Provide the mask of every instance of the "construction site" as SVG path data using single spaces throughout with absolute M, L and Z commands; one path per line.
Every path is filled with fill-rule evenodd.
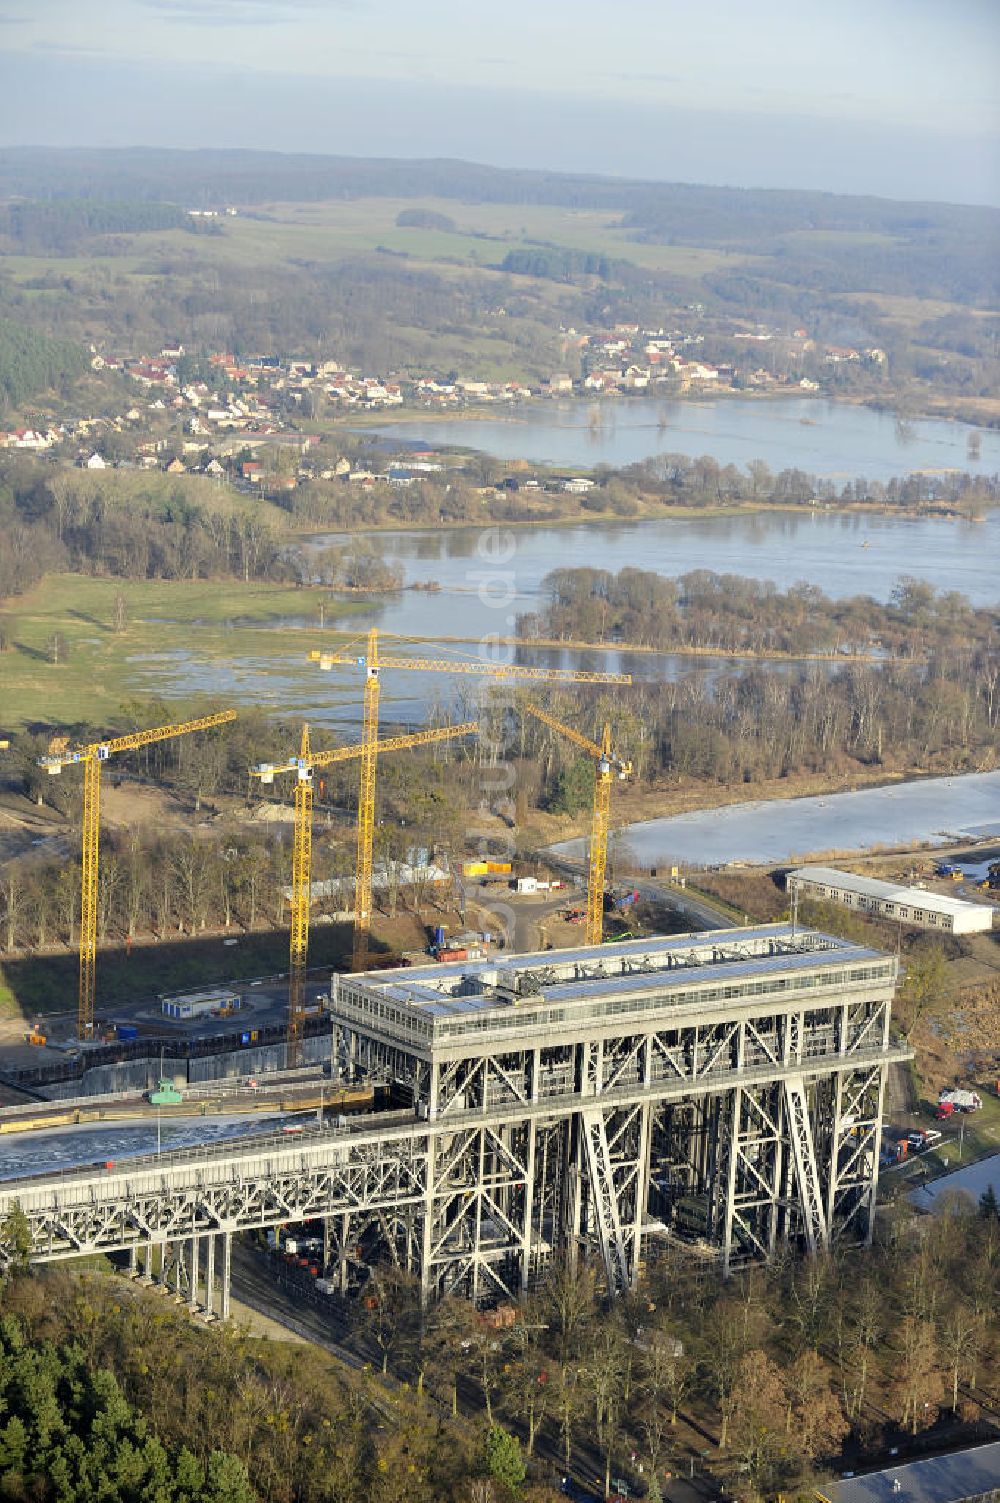
M 456 1292 L 482 1304 L 517 1299 L 556 1261 L 593 1260 L 612 1295 L 636 1285 L 649 1247 L 677 1240 L 727 1273 L 784 1245 L 807 1252 L 872 1238 L 887 1070 L 911 1055 L 889 1035 L 898 964 L 891 955 L 792 923 L 718 928 L 719 913 L 684 907 L 687 932 L 618 939 L 605 933 L 611 788 L 634 772 L 607 724 L 597 742 L 531 701 L 520 708 L 583 753 L 594 769 L 590 835 L 579 906 L 562 911 L 572 943 L 518 954 L 518 917 L 494 934 L 452 937 L 439 927 L 426 954 L 382 970 L 371 948 L 378 759 L 383 755 L 478 734 L 475 720 L 380 738 L 379 695 L 383 669 L 442 671 L 443 661 L 384 652 L 373 630 L 363 653 L 312 653 L 321 669 L 344 665 L 364 673 L 363 735 L 360 744 L 313 751 L 308 725 L 286 760 L 255 763 L 249 774 L 262 788 L 289 780 L 293 794 L 287 976 L 160 996 L 158 1009 L 102 1035 L 97 1026 L 101 768 L 120 753 L 231 724 L 232 710 L 83 745 L 56 744 L 42 760 L 51 776 L 83 766 L 79 989 L 74 1048 L 8 1078 L 22 1089 L 21 1104 L 0 1112 L 0 1130 L 24 1144 L 13 1179 L 0 1189 L 0 1220 L 16 1202 L 29 1220 L 32 1258 L 43 1261 L 105 1251 L 188 1291 L 192 1304 L 216 1312 L 216 1269 L 225 1314 L 232 1234 L 315 1221 L 322 1223 L 322 1277 L 345 1294 L 364 1285 L 365 1269 L 386 1260 L 416 1276 L 425 1304 Z M 350 971 L 309 972 L 314 784 L 321 770 L 357 761 L 359 773 Z M 136 1124 L 134 1139 L 86 1137 L 68 1158 L 32 1157 L 33 1133 L 114 1122 Z M 447 671 L 545 682 L 628 683 L 627 676 L 447 661 Z M 558 886 L 486 861 L 467 863 L 487 883 L 499 872 L 523 895 Z M 208 1274 L 199 1296 L 199 1247 L 205 1243 Z

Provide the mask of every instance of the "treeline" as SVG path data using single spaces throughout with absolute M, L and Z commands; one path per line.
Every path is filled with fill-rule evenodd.
M 624 693 L 592 700 L 557 700 L 554 712 L 598 740 L 604 719 L 612 720 L 622 754 L 632 758 L 640 782 L 718 784 L 745 788 L 749 798 L 754 784 L 807 774 L 846 776 L 861 766 L 903 772 L 918 768 L 950 772 L 985 770 L 996 766 L 1000 717 L 1000 670 L 995 649 L 956 649 L 936 653 L 925 665 L 773 666 L 755 664 L 742 671 L 697 670 L 676 681 L 637 682 Z M 540 758 L 545 800 L 555 796 L 562 771 L 579 761 L 561 736 L 531 726 L 525 737 L 530 756 Z M 575 809 L 588 805 L 593 772 L 581 776 Z
M 346 1368 L 318 1347 L 252 1339 L 231 1328 L 203 1329 L 162 1299 L 106 1276 L 50 1269 L 14 1278 L 3 1292 L 11 1410 L 0 1418 L 0 1487 L 13 1503 L 296 1503 L 453 1503 L 479 1472 L 477 1436 L 402 1394 L 395 1394 Z
M 10 1345 L 69 1365 L 86 1393 L 102 1368 L 124 1426 L 137 1411 L 170 1456 L 186 1449 L 208 1475 L 214 1452 L 245 1466 L 252 1493 L 273 1503 L 443 1503 L 466 1497 L 549 1499 L 553 1494 L 535 1480 L 559 1465 L 627 1480 L 655 1501 L 668 1480 L 695 1460 L 710 1482 L 752 1498 L 811 1491 L 823 1475 L 887 1455 L 972 1443 L 990 1434 L 984 1407 L 995 1389 L 1000 1336 L 1000 1229 L 994 1196 L 960 1198 L 950 1215 L 921 1218 L 894 1208 L 880 1218 L 877 1246 L 802 1259 L 783 1256 L 723 1283 L 714 1267 L 675 1242 L 654 1249 L 636 1294 L 609 1304 L 592 1263 L 552 1267 L 504 1325 L 483 1320 L 463 1299 L 452 1296 L 422 1315 L 415 1281 L 392 1267 L 376 1267 L 352 1307 L 353 1345 L 388 1381 L 353 1374 L 315 1347 L 250 1342 L 227 1331 L 199 1329 L 159 1299 L 98 1276 L 53 1269 L 15 1278 L 4 1294 Z M 474 1479 L 493 1476 L 493 1489 L 470 1490 Z M 245 1492 L 206 1495 L 241 1502 Z M 110 1489 L 92 1496 L 134 1498 Z
M 1000 475 L 977 475 L 952 469 L 940 474 L 914 472 L 882 481 L 861 475 L 845 483 L 793 467 L 774 472 L 764 460 L 752 460 L 743 468 L 731 463 L 725 465 L 710 456 L 693 457 L 666 451 L 623 469 L 617 477 L 621 482 L 636 484 L 644 493 L 675 505 L 699 506 L 746 502 L 781 505 L 806 505 L 816 503 L 855 505 L 862 504 L 905 509 L 965 510 L 975 514 L 1000 501 Z M 607 483 L 616 477 L 597 471 Z M 589 494 L 597 500 L 600 491 Z
M 289 580 L 299 578 L 294 562 L 284 552 L 279 532 L 253 502 L 220 505 L 216 496 L 201 503 L 192 498 L 191 487 L 165 486 L 161 476 L 152 476 L 146 490 L 141 483 L 117 487 L 114 477 L 96 487 L 89 474 L 72 470 L 58 470 L 10 457 L 0 460 L 0 523 L 5 545 L 0 551 L 0 599 L 27 590 L 47 572 L 69 569 L 132 579 L 188 579 L 234 577 L 249 580 Z
M 876 650 L 890 657 L 911 657 L 961 646 L 967 650 L 995 648 L 1000 606 L 974 608 L 960 592 L 938 592 L 929 584 L 909 576 L 901 577 L 885 604 L 864 595 L 831 600 L 815 585 L 802 583 L 782 592 L 770 581 L 703 570 L 692 571 L 674 579 L 636 568 L 624 568 L 618 573 L 588 567 L 554 569 L 542 581 L 541 590 L 546 603 L 543 611 L 520 616 L 517 635 L 594 642 L 616 642 L 663 649 L 690 647 L 719 652 L 864 654 Z
M 168 230 L 188 227 L 190 218 L 178 205 L 166 203 L 106 201 L 87 199 L 33 199 L 13 202 L 0 210 L 0 234 L 9 237 L 12 250 L 18 254 L 65 254 L 77 251 L 94 236 Z
M 684 1451 L 711 1438 L 711 1470 L 730 1487 L 768 1498 L 785 1489 L 806 1493 L 817 1477 L 836 1468 L 841 1455 L 864 1458 L 936 1426 L 938 1434 L 972 1439 L 983 1422 L 976 1392 L 994 1389 L 1000 1332 L 997 1318 L 1000 1229 L 993 1200 L 980 1209 L 968 1201 L 954 1214 L 914 1224 L 906 1215 L 889 1216 L 878 1248 L 809 1259 L 780 1258 L 723 1284 L 715 1270 L 674 1243 L 662 1247 L 635 1296 L 608 1307 L 592 1267 L 551 1269 L 541 1292 L 521 1303 L 515 1325 L 499 1332 L 479 1322 L 464 1301 L 447 1300 L 420 1323 L 411 1284 L 390 1271 L 375 1274 L 357 1319 L 397 1373 L 423 1376 L 435 1394 L 454 1397 L 460 1380 L 477 1388 L 489 1422 L 499 1421 L 521 1437 L 529 1457 L 544 1445 L 568 1459 L 584 1447 L 608 1480 L 623 1473 L 636 1488 L 639 1462 L 651 1499 L 685 1460 Z
M 456 227 L 455 221 L 448 216 L 439 212 L 425 209 L 408 209 L 400 212 L 397 216 L 395 222 L 397 227 L 433 230 L 451 233 L 455 231 Z
M 0 318 L 0 409 L 19 406 L 27 399 L 42 392 L 61 387 L 87 370 L 88 360 L 85 350 L 70 341 L 50 337 L 6 318 Z
M 509 251 L 498 268 L 506 272 L 561 281 L 569 281 L 580 275 L 595 276 L 604 282 L 612 278 L 618 267 L 618 262 L 604 254 L 571 249 L 554 245 L 534 245 Z
M 156 1499 L 156 1503 L 253 1503 L 255 1495 L 241 1460 L 216 1448 L 199 1458 L 178 1435 L 166 1444 L 125 1396 L 115 1374 L 89 1364 L 78 1344 L 46 1342 L 35 1345 L 27 1341 L 22 1323 L 8 1315 L 0 1323 L 0 1494 L 13 1503 L 60 1503 L 64 1500 L 104 1499 L 106 1503 L 139 1503 L 139 1499 Z

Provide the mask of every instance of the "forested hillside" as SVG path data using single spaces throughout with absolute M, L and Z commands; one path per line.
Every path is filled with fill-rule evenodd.
M 8 319 L 0 318 L 0 409 L 18 405 L 34 395 L 56 388 L 84 371 L 88 364 L 86 351 L 75 343 L 51 337 Z

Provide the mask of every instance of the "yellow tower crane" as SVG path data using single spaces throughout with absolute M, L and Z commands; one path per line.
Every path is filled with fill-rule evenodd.
M 85 1042 L 93 1038 L 96 971 L 97 906 L 99 869 L 99 834 L 101 767 L 112 755 L 235 721 L 237 712 L 228 710 L 189 721 L 136 732 L 69 750 L 58 750 L 38 760 L 50 775 L 59 775 L 66 766 L 84 765 L 84 796 L 82 822 L 82 849 L 78 1037 Z
M 589 852 L 586 921 L 586 945 L 599 945 L 603 938 L 603 911 L 611 785 L 616 776 L 620 781 L 632 774 L 632 764 L 613 750 L 610 723 L 604 723 L 601 744 L 594 742 L 536 705 L 529 703 L 525 707 L 533 716 L 565 736 L 596 760 L 594 799 Z
M 300 1062 L 304 1017 L 311 889 L 311 834 L 314 770 L 363 756 L 363 745 L 353 745 L 312 753 L 308 725 L 303 725 L 299 754 L 280 764 L 261 763 L 250 771 L 265 785 L 273 784 L 276 776 L 288 772 L 295 772 L 293 852 L 290 915 L 289 997 L 287 1063 L 292 1069 Z M 380 753 L 420 746 L 479 732 L 478 723 L 472 722 L 387 738 L 378 743 L 376 750 Z
M 366 653 L 313 651 L 308 656 L 326 671 L 336 664 L 348 664 L 361 668 L 365 674 L 363 726 L 358 815 L 354 944 L 352 965 L 355 971 L 366 969 L 372 906 L 372 876 L 380 684 L 380 673 L 383 668 L 478 675 L 501 679 L 523 679 L 557 683 L 631 684 L 631 675 L 536 668 L 512 664 L 496 664 L 449 659 L 432 659 L 380 654 L 378 629 L 368 632 Z

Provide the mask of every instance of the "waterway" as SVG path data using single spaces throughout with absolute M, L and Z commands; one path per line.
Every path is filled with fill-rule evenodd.
M 456 445 L 486 452 L 502 460 L 526 459 L 535 463 L 584 469 L 600 464 L 620 467 L 660 454 L 709 455 L 722 464 L 744 465 L 762 458 L 774 471 L 793 467 L 825 478 L 885 480 L 917 471 L 966 469 L 989 474 L 1000 467 L 1000 433 L 943 419 L 919 419 L 900 424 L 894 414 L 814 397 L 773 397 L 722 395 L 708 399 L 621 398 L 598 401 L 531 401 L 497 416 L 455 417 L 437 415 L 408 418 L 386 425 L 381 433 L 431 448 Z M 968 439 L 973 431 L 979 434 L 980 454 L 975 462 L 968 458 Z
M 277 1114 L 272 1118 L 256 1115 L 235 1114 L 208 1119 L 199 1116 L 163 1119 L 158 1131 L 156 1121 L 124 1122 L 112 1125 L 100 1123 L 7 1136 L 0 1140 L 0 1179 L 12 1179 L 67 1170 L 86 1164 L 105 1164 L 146 1154 L 172 1151 L 246 1136 L 248 1131 L 261 1132 L 291 1119 Z
M 1000 836 L 1000 771 L 954 777 L 925 779 L 818 797 L 743 803 L 641 822 L 620 829 L 613 838 L 618 850 L 630 852 L 641 864 L 708 866 L 736 862 L 771 864 L 800 861 L 812 853 L 903 846 L 919 842 L 938 844 Z M 584 842 L 572 840 L 554 848 L 566 854 L 580 858 Z
M 674 577 L 699 568 L 772 580 L 780 589 L 807 580 L 835 598 L 863 593 L 885 601 L 902 575 L 911 575 L 944 590 L 958 590 L 980 606 L 998 600 L 997 561 L 1000 557 L 1000 509 L 993 509 L 981 523 L 866 513 L 778 512 L 516 529 L 491 526 L 387 531 L 374 542 L 385 559 L 399 567 L 408 586 L 437 582 L 436 592 L 412 588 L 372 598 L 351 620 L 361 643 L 369 625 L 403 637 L 461 637 L 467 642 L 414 650 L 438 657 L 483 656 L 482 639 L 514 633 L 518 615 L 544 607 L 544 578 L 558 566 L 587 565 L 614 570 L 636 565 Z M 130 666 L 141 690 L 177 696 L 200 692 L 352 732 L 360 724 L 362 676 L 348 665 L 323 676 L 305 664 L 309 647 L 342 646 L 343 639 L 319 628 L 317 614 L 305 613 L 271 625 L 278 631 L 307 627 L 300 655 L 280 656 L 240 650 L 240 626 L 263 627 L 261 622 L 235 620 L 225 658 L 202 659 L 186 648 L 133 656 Z M 694 672 L 740 671 L 739 660 L 625 652 L 613 646 L 599 652 L 498 646 L 489 648 L 489 660 L 588 671 L 630 672 L 636 679 L 672 680 Z M 385 671 L 383 692 L 386 716 L 402 724 L 423 724 L 435 706 L 456 706 L 465 715 L 475 678 Z M 349 535 L 338 532 L 311 539 L 312 549 L 351 544 Z M 328 612 L 328 627 L 336 627 L 335 612 Z

